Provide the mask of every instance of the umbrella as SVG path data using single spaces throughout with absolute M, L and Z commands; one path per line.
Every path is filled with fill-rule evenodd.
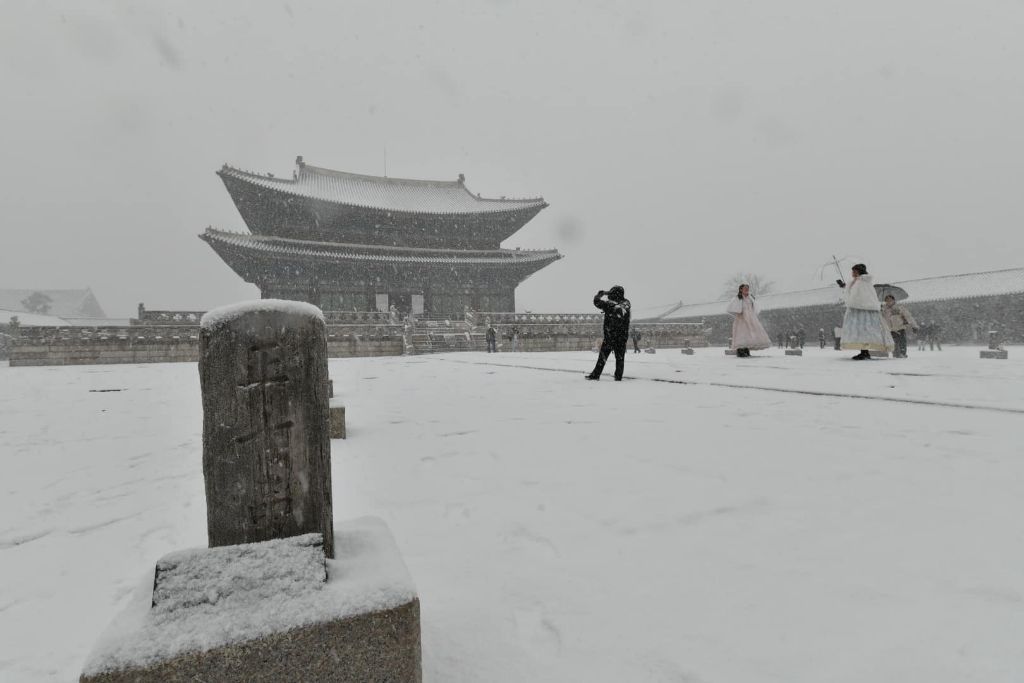
M 890 284 L 876 284 L 874 287 L 879 301 L 883 301 L 885 297 L 890 295 L 894 297 L 896 301 L 901 301 L 907 299 L 909 296 L 907 292 L 902 288 L 896 285 Z

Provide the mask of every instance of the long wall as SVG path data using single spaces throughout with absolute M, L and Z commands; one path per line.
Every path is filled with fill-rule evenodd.
M 522 351 L 568 351 L 589 350 L 599 343 L 602 335 L 601 317 L 587 314 L 476 314 L 475 324 L 455 320 L 418 323 L 413 329 L 385 314 L 327 313 L 328 356 L 332 358 L 380 356 L 395 356 L 410 353 L 484 349 L 485 315 L 496 325 L 503 349 L 509 351 L 512 332 L 518 336 L 517 348 Z M 151 312 L 160 322 L 122 327 L 21 327 L 10 345 L 10 366 L 144 363 L 157 362 L 197 362 L 199 353 L 199 327 L 173 323 L 184 315 L 190 320 L 202 316 L 197 312 Z M 669 323 L 637 323 L 634 327 L 643 333 L 643 346 L 666 347 L 707 346 L 702 325 Z M 465 339 L 467 343 L 450 344 L 432 341 L 427 348 L 419 348 L 417 338 Z
M 996 330 L 1004 343 L 1024 344 L 1024 294 L 1007 294 L 994 296 L 906 304 L 908 309 L 919 324 L 937 323 L 940 328 L 939 339 L 944 342 L 970 344 L 987 342 L 989 330 Z M 817 343 L 818 329 L 824 329 L 827 341 L 831 344 L 833 327 L 842 325 L 845 308 L 840 305 L 768 310 L 760 314 L 760 319 L 774 341 L 779 335 L 804 330 L 807 343 Z M 710 330 L 709 339 L 713 344 L 727 345 L 731 336 L 732 317 L 724 314 L 702 319 Z M 684 321 L 696 321 L 700 319 L 683 317 L 673 320 Z
M 24 366 L 185 362 L 197 362 L 199 355 L 199 328 L 195 326 L 183 327 L 166 325 L 149 327 L 83 328 L 44 328 L 22 327 L 10 348 L 10 363 L 11 367 Z M 403 355 L 403 342 L 400 326 L 384 325 L 345 326 L 328 326 L 328 356 L 332 358 Z

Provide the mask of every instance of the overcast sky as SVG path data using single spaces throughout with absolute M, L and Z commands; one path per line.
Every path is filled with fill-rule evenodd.
M 453 179 L 465 172 L 469 189 L 487 196 L 543 196 L 551 205 L 504 246 L 561 249 L 566 258 L 534 275 L 517 290 L 520 310 L 587 311 L 593 291 L 622 283 L 640 314 L 679 299 L 694 303 L 716 298 L 725 279 L 738 270 L 763 274 L 786 290 L 819 286 L 818 268 L 833 254 L 862 257 L 880 281 L 1024 266 L 1024 1 L 858 0 L 543 2 L 63 2 L 0 0 L 0 137 L 0 288 L 92 288 L 111 316 L 129 316 L 141 300 L 150 308 L 204 309 L 256 295 L 197 236 L 208 225 L 240 231 L 245 226 L 215 172 L 223 163 L 286 176 L 300 153 L 309 164 L 362 173 L 383 174 L 399 177 Z

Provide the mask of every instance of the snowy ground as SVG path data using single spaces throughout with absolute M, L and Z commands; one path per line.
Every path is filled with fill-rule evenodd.
M 373 514 L 389 521 L 422 598 L 425 679 L 432 682 L 521 681 L 829 682 L 1014 681 L 1024 680 L 1024 547 L 1023 504 L 1024 349 L 1011 349 L 1010 361 L 979 360 L 977 348 L 951 348 L 903 359 L 855 363 L 832 351 L 809 350 L 799 359 L 774 350 L 747 361 L 723 356 L 720 349 L 627 356 L 627 382 L 584 382 L 593 354 L 460 354 L 432 357 L 332 360 L 336 394 L 346 398 L 350 439 L 333 443 L 335 515 L 341 519 Z M 0 369 L 0 681 L 73 681 L 93 641 L 139 580 L 165 552 L 205 544 L 199 388 L 194 364 Z

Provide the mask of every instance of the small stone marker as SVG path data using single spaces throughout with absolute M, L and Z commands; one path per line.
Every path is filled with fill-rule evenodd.
M 798 348 L 791 348 L 789 349 L 785 349 L 785 356 L 803 356 L 803 350 Z
M 980 351 L 980 358 L 985 359 L 1008 359 L 1008 352 L 1002 346 L 999 332 L 992 329 L 989 333 L 989 338 L 988 349 Z
M 656 349 L 653 347 L 648 347 L 644 349 L 644 353 L 651 354 L 656 354 Z
M 735 356 L 736 354 L 737 353 L 735 349 L 734 349 L 729 348 L 725 349 L 725 355 L 730 356 Z
M 346 439 L 346 411 L 344 403 L 337 399 L 330 400 L 330 438 L 335 439 Z
M 203 407 L 203 462 L 210 547 L 263 541 L 308 533 L 321 533 L 327 557 L 334 557 L 326 346 L 326 327 L 321 311 L 312 305 L 264 300 L 217 309 L 204 316 L 201 323 L 199 368 Z
M 681 349 L 681 353 L 685 355 L 694 355 L 694 349 L 690 347 L 685 347 Z

